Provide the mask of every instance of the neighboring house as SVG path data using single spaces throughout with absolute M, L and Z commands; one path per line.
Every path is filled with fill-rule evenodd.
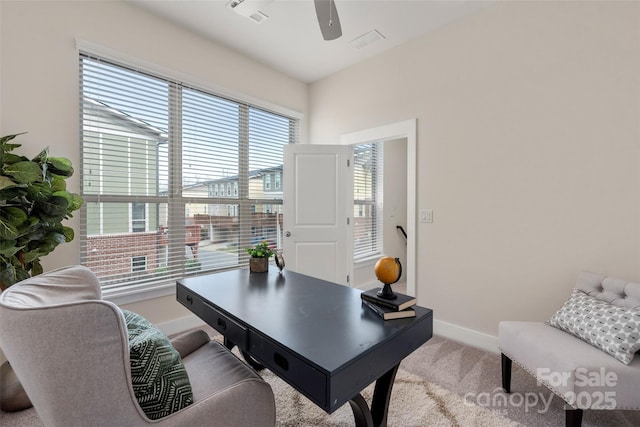
M 216 204 L 194 203 L 189 205 L 188 218 L 194 218 L 195 223 L 201 225 L 206 232 L 204 234 L 211 243 L 227 242 L 230 236 L 237 236 L 240 224 L 237 219 L 240 215 L 240 210 L 237 202 L 239 193 L 239 183 L 238 174 L 227 177 L 211 180 L 183 187 L 183 193 L 184 197 L 206 197 L 219 199 L 221 203 Z M 265 239 L 277 246 L 281 240 L 282 230 L 281 201 L 283 197 L 282 188 L 282 179 L 283 165 L 273 167 L 254 170 L 248 172 L 248 199 L 265 202 L 260 204 L 254 204 L 250 206 L 252 244 L 257 240 Z M 276 200 L 275 204 L 268 203 L 271 199 Z M 229 202 L 224 204 L 225 199 Z
M 163 255 L 158 251 L 160 219 L 157 204 L 117 201 L 117 196 L 148 196 L 156 193 L 159 183 L 158 145 L 167 144 L 167 136 L 165 132 L 95 99 L 85 98 L 83 108 L 84 138 L 83 195 L 107 193 L 115 195 L 116 201 L 94 202 L 89 201 L 85 205 L 86 212 L 87 242 L 85 250 L 89 255 L 87 265 L 99 276 L 126 277 L 133 273 L 156 269 Z M 106 149 L 127 150 L 130 159 L 129 163 L 109 162 L 101 152 Z M 129 218 L 126 222 L 116 222 L 109 220 L 114 217 Z M 104 123 L 109 123 L 109 133 L 104 132 Z M 117 176 L 117 180 L 103 178 Z

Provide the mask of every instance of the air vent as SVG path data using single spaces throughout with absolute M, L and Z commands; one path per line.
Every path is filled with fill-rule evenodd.
M 268 17 L 267 15 L 262 12 L 258 11 L 254 13 L 250 15 L 249 14 L 249 18 L 256 22 L 256 23 L 260 23 L 267 19 Z
M 385 38 L 378 30 L 373 30 L 354 39 L 348 43 L 353 49 L 359 50 L 365 47 Z
M 240 15 L 248 18 L 257 23 L 265 21 L 268 17 L 265 13 L 259 10 L 269 5 L 274 0 L 231 0 L 226 6 Z

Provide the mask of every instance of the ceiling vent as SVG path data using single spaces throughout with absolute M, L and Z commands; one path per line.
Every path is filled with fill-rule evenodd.
M 275 0 L 231 0 L 226 6 L 240 15 L 248 18 L 257 23 L 261 23 L 269 17 L 266 14 L 259 10 L 260 9 L 265 7 Z
M 376 30 L 372 30 L 354 39 L 348 43 L 351 47 L 357 50 L 363 49 L 365 47 L 385 38 L 380 32 Z

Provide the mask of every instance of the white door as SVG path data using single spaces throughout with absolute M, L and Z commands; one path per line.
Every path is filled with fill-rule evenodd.
M 285 146 L 283 178 L 284 224 L 283 252 L 287 269 L 348 286 L 352 265 L 352 231 L 350 223 L 353 212 L 353 198 L 351 166 L 352 162 L 352 148 L 348 146 L 328 145 L 293 144 Z

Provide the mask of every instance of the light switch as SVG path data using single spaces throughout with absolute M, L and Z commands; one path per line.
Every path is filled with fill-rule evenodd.
M 423 223 L 433 223 L 433 210 L 428 209 L 422 209 L 424 210 L 420 210 L 420 222 Z

